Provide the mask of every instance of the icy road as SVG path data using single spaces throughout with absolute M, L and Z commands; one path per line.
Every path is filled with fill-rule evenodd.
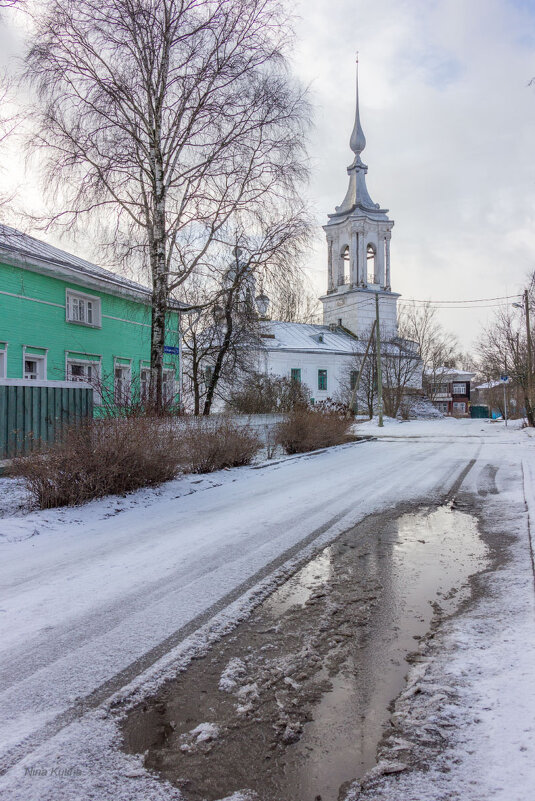
M 505 785 L 500 796 L 499 776 L 492 776 L 492 796 L 464 785 L 462 799 L 527 798 L 534 776 L 525 766 L 534 762 L 535 731 L 527 731 L 512 744 L 507 743 L 508 726 L 517 728 L 535 712 L 533 664 L 533 580 L 528 527 L 535 473 L 535 441 L 530 432 L 480 421 L 447 420 L 391 425 L 380 431 L 363 426 L 381 438 L 263 466 L 177 480 L 157 490 L 97 502 L 72 510 L 8 514 L 0 520 L 0 796 L 17 801 L 181 798 L 178 790 L 143 771 L 139 760 L 120 751 L 113 704 L 149 692 L 251 606 L 298 563 L 367 515 L 407 502 L 437 503 L 450 494 L 471 493 L 492 503 L 492 517 L 514 541 L 508 597 L 519 626 L 510 626 L 509 676 L 521 683 L 523 703 L 502 720 L 494 714 L 485 733 L 485 754 L 496 755 L 497 764 L 514 766 L 517 786 Z M 407 784 L 407 798 L 457 798 L 433 792 Z M 0 481 L 1 507 L 9 509 L 10 481 Z M 489 677 L 488 695 L 502 691 Z M 518 648 L 526 657 L 515 659 Z M 478 760 L 477 742 L 472 751 Z

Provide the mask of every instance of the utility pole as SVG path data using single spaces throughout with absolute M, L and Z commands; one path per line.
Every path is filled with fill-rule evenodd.
M 377 383 L 378 403 L 379 427 L 383 427 L 383 403 L 382 380 L 381 346 L 379 308 L 379 296 L 377 291 L 375 295 L 376 311 L 376 319 L 375 323 L 376 335 L 377 363 Z
M 529 296 L 527 288 L 524 292 L 524 300 L 526 324 L 527 344 L 528 366 L 527 377 L 529 412 L 528 420 L 533 417 L 532 390 L 532 368 L 533 364 L 532 359 L 532 348 L 530 324 L 529 305 Z

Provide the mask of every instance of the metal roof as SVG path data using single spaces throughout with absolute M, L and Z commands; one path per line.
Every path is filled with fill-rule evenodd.
M 339 328 L 332 330 L 329 326 L 277 321 L 266 321 L 261 323 L 262 339 L 262 345 L 269 350 L 292 350 L 341 353 L 352 354 L 365 347 L 365 343 L 360 342 Z
M 14 256 L 18 260 L 38 268 L 40 262 L 58 269 L 70 277 L 74 274 L 83 278 L 84 276 L 105 283 L 113 291 L 112 287 L 143 295 L 147 301 L 151 296 L 151 289 L 145 286 L 60 249 L 6 225 L 0 223 L 0 261 L 3 255 Z M 173 308 L 179 306 L 178 302 L 172 301 Z

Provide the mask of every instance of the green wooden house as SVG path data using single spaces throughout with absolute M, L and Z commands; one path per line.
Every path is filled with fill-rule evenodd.
M 132 391 L 147 391 L 150 373 L 151 291 L 146 287 L 56 248 L 7 226 L 0 225 L 0 382 L 4 385 L 9 383 L 58 387 L 65 382 L 84 382 L 101 388 L 101 398 L 98 391 L 93 391 L 93 401 L 96 415 L 103 396 L 124 403 Z M 179 304 L 175 303 L 168 313 L 164 370 L 164 392 L 178 401 L 180 392 L 180 369 Z

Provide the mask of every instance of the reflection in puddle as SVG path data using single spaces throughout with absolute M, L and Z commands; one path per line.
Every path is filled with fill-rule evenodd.
M 294 575 L 290 580 L 286 582 L 267 599 L 263 605 L 266 613 L 279 617 L 293 606 L 303 606 L 309 599 L 314 591 L 328 582 L 332 573 L 332 546 L 328 546 L 317 556 Z
M 389 716 L 388 705 L 402 691 L 409 664 L 406 659 L 430 628 L 434 603 L 449 614 L 469 591 L 468 577 L 484 567 L 485 549 L 472 516 L 445 506 L 432 511 L 409 514 L 393 520 L 384 514 L 367 519 L 326 548 L 269 597 L 248 619 L 162 692 L 161 697 L 130 715 L 124 732 L 128 749 L 147 753 L 146 764 L 182 788 L 186 798 L 216 800 L 248 787 L 263 801 L 338 801 L 341 786 L 361 776 L 375 764 L 376 749 Z M 197 741 L 197 726 L 210 723 L 217 736 Z

